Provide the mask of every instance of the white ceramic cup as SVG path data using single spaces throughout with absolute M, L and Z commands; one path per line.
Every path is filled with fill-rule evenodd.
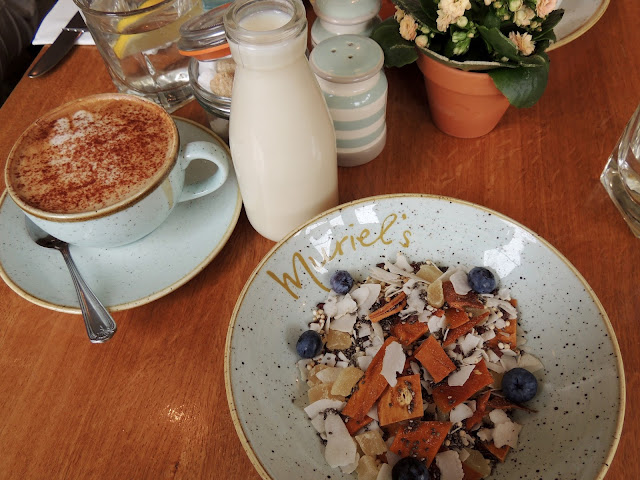
M 166 220 L 177 203 L 192 200 L 215 191 L 222 186 L 228 177 L 230 160 L 225 149 L 213 143 L 199 141 L 180 146 L 177 127 L 169 115 L 160 107 L 147 100 L 123 94 L 104 94 L 83 98 L 62 106 L 47 114 L 30 126 L 15 144 L 8 158 L 5 171 L 5 181 L 9 195 L 23 212 L 46 232 L 71 244 L 103 248 L 119 246 L 133 242 L 152 232 Z M 75 106 L 79 111 L 94 100 L 98 102 L 129 102 L 134 108 L 151 108 L 152 116 L 157 115 L 161 135 L 156 138 L 167 138 L 166 160 L 162 158 L 158 171 L 151 172 L 149 181 L 135 188 L 126 197 L 112 204 L 79 212 L 47 211 L 24 199 L 17 188 L 24 179 L 15 175 L 17 164 L 34 128 L 46 121 L 56 120 L 60 110 L 73 111 Z M 190 163 L 197 159 L 212 162 L 216 167 L 214 173 L 198 183 L 185 185 L 185 172 Z M 126 135 L 121 144 L 128 148 Z M 53 158 L 53 163 L 60 162 L 59 158 Z M 156 142 L 155 136 L 150 142 Z

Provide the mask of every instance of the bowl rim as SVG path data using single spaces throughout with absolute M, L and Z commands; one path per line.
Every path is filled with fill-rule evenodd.
M 341 204 L 321 213 L 294 229 L 268 251 L 251 273 L 236 301 L 229 323 L 225 342 L 224 361 L 224 379 L 228 406 L 237 435 L 249 459 L 259 475 L 265 480 L 277 480 L 270 476 L 253 449 L 241 423 L 235 405 L 231 380 L 232 369 L 230 364 L 231 356 L 231 342 L 239 310 L 249 289 L 262 268 L 277 251 L 291 238 L 308 226 L 316 223 L 319 219 L 337 211 L 343 210 L 359 204 L 389 199 L 420 198 L 445 201 L 471 207 L 491 214 L 503 220 L 510 222 L 534 236 L 540 243 L 551 250 L 572 272 L 582 284 L 594 303 L 601 315 L 614 350 L 618 372 L 619 401 L 615 431 L 606 456 L 597 475 L 593 480 L 603 480 L 615 455 L 622 432 L 626 407 L 626 383 L 622 356 L 614 329 L 606 312 L 595 292 L 574 265 L 558 250 L 549 242 L 532 230 L 502 213 L 472 202 L 442 195 L 410 193 L 384 194 L 366 197 Z

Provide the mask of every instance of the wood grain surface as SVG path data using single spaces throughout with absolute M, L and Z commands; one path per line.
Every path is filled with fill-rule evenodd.
M 237 438 L 227 406 L 223 376 L 223 352 L 227 327 L 234 304 L 252 270 L 274 244 L 255 233 L 243 213 L 226 247 L 199 275 L 174 292 L 147 305 L 114 314 L 119 330 L 109 343 L 94 346 L 87 340 L 80 316 L 56 312 L 31 304 L 0 282 L 0 478 L 160 479 L 165 478 L 259 479 Z M 620 342 L 627 383 L 627 415 L 619 447 L 606 480 L 640 479 L 640 464 L 637 460 L 640 418 L 634 414 L 640 407 L 640 297 L 638 277 L 640 266 L 640 240 L 633 236 L 598 181 L 603 166 L 640 99 L 640 31 L 637 27 L 640 7 L 638 0 L 613 0 L 601 20 L 582 37 L 549 53 L 552 61 L 548 88 L 537 106 L 523 111 L 510 107 L 499 126 L 487 136 L 471 140 L 456 139 L 439 132 L 431 122 L 421 77 L 416 65 L 387 71 L 389 82 L 387 145 L 381 155 L 367 165 L 339 171 L 341 202 L 384 193 L 430 193 L 456 197 L 497 210 L 537 232 L 566 256 L 585 277 L 605 307 Z M 0 157 L 4 163 L 14 141 L 33 120 L 60 104 L 89 94 L 116 91 L 94 46 L 76 47 L 62 65 L 41 79 L 23 78 L 0 111 Z M 175 113 L 206 124 L 204 112 L 195 101 Z

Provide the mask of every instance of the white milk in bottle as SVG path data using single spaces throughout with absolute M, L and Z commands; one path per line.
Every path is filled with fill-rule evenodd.
M 232 55 L 237 65 L 233 87 L 229 139 L 233 159 L 246 212 L 251 224 L 262 235 L 276 242 L 308 219 L 338 204 L 337 152 L 334 127 L 321 91 L 306 59 L 307 25 L 305 10 L 301 0 L 235 0 L 225 14 L 225 27 Z

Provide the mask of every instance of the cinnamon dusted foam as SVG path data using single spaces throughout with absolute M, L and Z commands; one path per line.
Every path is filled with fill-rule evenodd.
M 150 102 L 129 95 L 106 94 L 92 96 L 71 102 L 49 113 L 35 122 L 24 132 L 11 151 L 6 172 L 6 183 L 16 196 L 29 207 L 56 214 L 68 214 L 92 212 L 121 203 L 145 194 L 167 175 L 175 162 L 179 141 L 176 127 L 171 118 L 162 108 Z

